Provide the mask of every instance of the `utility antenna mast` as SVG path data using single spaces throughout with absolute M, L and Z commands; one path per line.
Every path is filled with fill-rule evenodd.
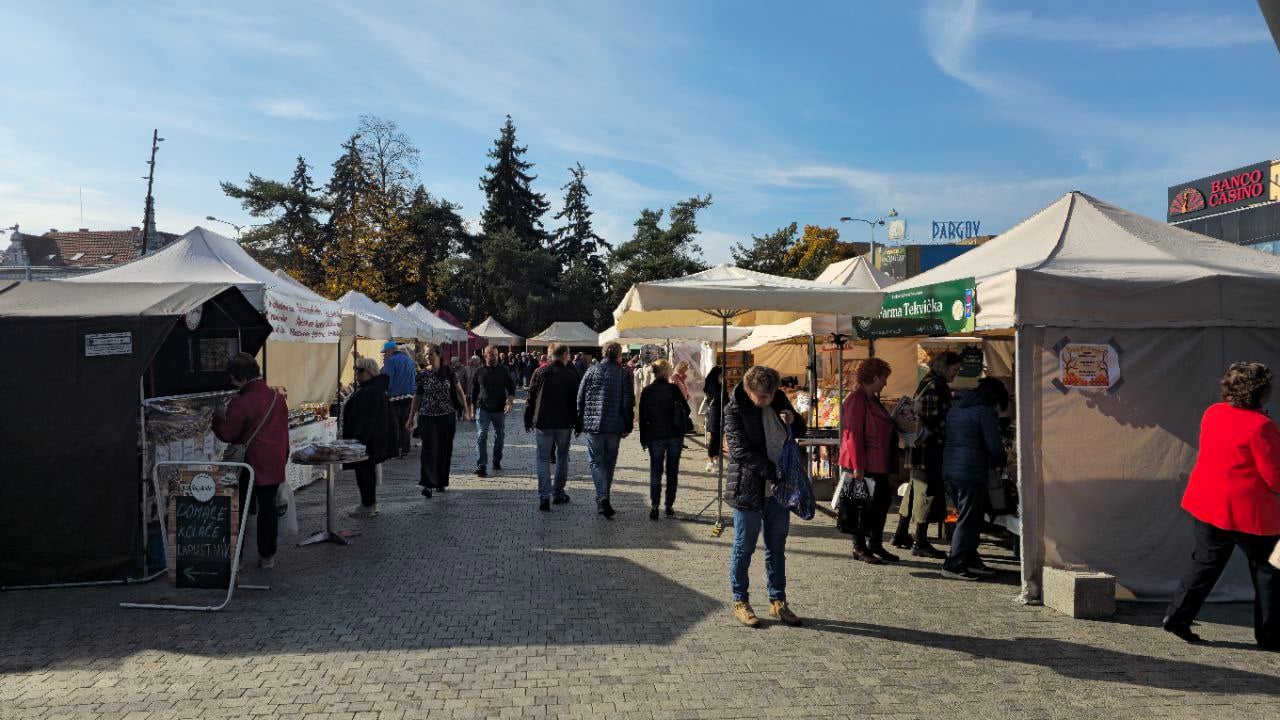
M 148 251 L 151 240 L 155 235 L 153 186 L 157 152 L 159 142 L 164 142 L 163 138 L 158 138 L 158 129 L 154 129 L 150 160 L 148 161 L 149 173 L 145 178 L 147 182 L 147 191 L 145 203 L 140 255 L 145 256 Z

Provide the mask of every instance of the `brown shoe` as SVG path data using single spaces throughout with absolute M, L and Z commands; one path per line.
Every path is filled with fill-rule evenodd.
M 770 603 L 770 615 L 774 618 L 779 620 L 785 624 L 791 626 L 800 626 L 803 621 L 790 610 L 786 601 L 775 600 Z
M 852 553 L 854 559 L 870 564 L 877 565 L 884 564 L 884 561 L 867 551 L 855 548 Z
M 747 627 L 756 628 L 760 627 L 760 621 L 749 604 L 744 601 L 736 601 L 733 606 L 733 613 L 735 618 L 742 624 Z

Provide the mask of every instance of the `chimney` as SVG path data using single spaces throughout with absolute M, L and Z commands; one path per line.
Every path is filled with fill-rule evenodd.
M 52 233 L 56 233 L 59 231 L 55 228 L 50 228 L 49 232 Z
M 86 228 L 79 228 L 78 232 L 84 233 L 88 233 L 90 229 Z

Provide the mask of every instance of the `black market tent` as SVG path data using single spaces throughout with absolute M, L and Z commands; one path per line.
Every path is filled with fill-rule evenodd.
M 5 456 L 0 476 L 0 587 L 42 584 L 122 580 L 134 576 L 143 550 L 139 432 L 142 397 L 232 389 L 226 372 L 192 372 L 194 340 L 235 337 L 241 350 L 256 353 L 272 328 L 237 288 L 227 284 L 26 282 L 0 285 L 0 393 L 5 399 L 0 436 L 4 438 Z

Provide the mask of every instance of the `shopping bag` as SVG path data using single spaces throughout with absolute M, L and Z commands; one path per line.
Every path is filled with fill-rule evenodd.
M 773 497 L 802 519 L 810 520 L 814 517 L 816 509 L 814 497 L 805 462 L 789 428 L 787 438 L 784 444 L 777 465 L 777 474 L 773 484 Z
M 288 536 L 296 535 L 299 531 L 296 509 L 296 499 L 291 485 L 286 481 L 280 485 L 276 497 L 276 510 L 278 521 L 279 535 Z
M 1280 542 L 1277 542 L 1276 546 L 1273 550 L 1269 558 L 1269 564 L 1278 569 L 1280 569 Z

